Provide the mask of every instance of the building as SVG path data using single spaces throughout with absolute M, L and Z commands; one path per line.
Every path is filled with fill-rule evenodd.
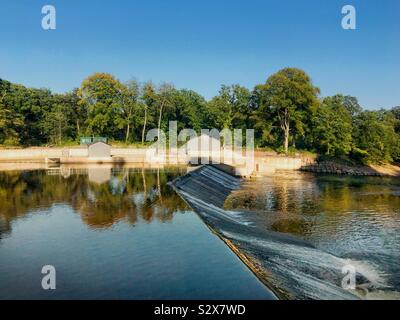
M 94 159 L 111 159 L 111 146 L 103 142 L 97 142 L 90 144 L 88 147 L 88 157 Z

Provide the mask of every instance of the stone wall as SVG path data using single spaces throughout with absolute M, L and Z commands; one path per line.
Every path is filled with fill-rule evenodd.
M 382 176 L 382 174 L 370 167 L 364 166 L 351 166 L 330 161 L 322 162 L 311 164 L 306 165 L 301 168 L 302 171 L 312 172 L 316 173 L 325 174 L 348 175 L 357 176 Z

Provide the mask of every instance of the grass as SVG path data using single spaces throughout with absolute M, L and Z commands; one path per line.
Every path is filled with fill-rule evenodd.
M 280 155 L 286 155 L 292 157 L 298 156 L 303 157 L 318 158 L 319 154 L 315 152 L 307 150 L 297 149 L 293 147 L 289 147 L 288 153 L 286 154 L 283 148 L 283 147 L 276 148 L 268 147 L 256 147 L 256 151 L 266 152 L 279 154 Z

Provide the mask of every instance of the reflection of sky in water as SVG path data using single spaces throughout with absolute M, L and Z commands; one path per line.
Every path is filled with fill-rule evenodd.
M 185 204 L 166 183 L 185 172 L 179 169 L 155 170 L 112 169 L 108 168 L 109 179 L 105 179 L 105 170 L 92 171 L 90 178 L 87 170 L 64 172 L 63 176 L 44 171 L 0 172 L 0 298 L 90 299 L 266 299 L 271 297 L 268 291 L 229 249 L 189 210 Z M 46 264 L 55 265 L 57 272 L 57 290 L 52 292 L 41 290 L 41 267 Z

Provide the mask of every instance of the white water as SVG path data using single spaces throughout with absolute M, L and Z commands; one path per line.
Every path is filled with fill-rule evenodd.
M 233 242 L 241 252 L 261 266 L 270 276 L 266 280 L 274 287 L 285 291 L 289 297 L 297 299 L 397 299 L 400 295 L 387 283 L 388 276 L 380 268 L 369 261 L 360 260 L 351 258 L 341 258 L 305 243 L 302 239 L 269 231 L 261 226 L 253 219 L 254 215 L 241 211 L 227 211 L 210 202 L 208 197 L 213 196 L 213 191 L 221 193 L 224 188 L 233 190 L 238 188 L 239 180 L 223 172 L 211 167 L 204 167 L 189 177 L 182 185 L 177 185 L 178 192 L 206 222 L 223 237 Z M 346 290 L 342 288 L 342 281 L 346 274 L 342 272 L 345 266 L 353 266 L 357 273 L 357 290 Z M 198 177 L 207 177 L 206 181 L 197 181 Z

